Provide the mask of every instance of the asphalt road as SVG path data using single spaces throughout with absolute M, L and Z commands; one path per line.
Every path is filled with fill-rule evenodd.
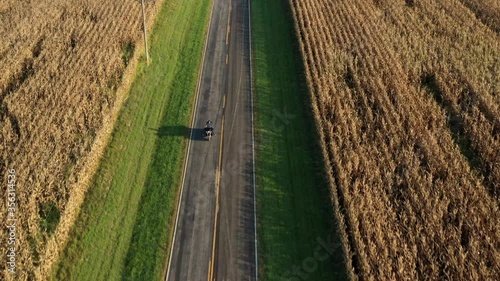
M 191 137 L 174 238 L 167 275 L 167 281 L 230 280 L 256 280 L 256 261 L 253 146 L 249 20 L 249 11 L 248 0 L 214 0 L 200 84 Z M 203 140 L 202 135 L 204 124 L 209 119 L 213 121 L 216 135 L 209 141 Z

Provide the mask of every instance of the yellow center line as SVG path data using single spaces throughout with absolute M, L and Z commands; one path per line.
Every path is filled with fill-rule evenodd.
M 224 121 L 224 113 L 223 113 L 221 125 L 221 136 L 219 156 L 219 162 L 218 167 L 216 173 L 216 203 L 214 225 L 214 229 L 212 249 L 212 256 L 209 262 L 209 266 L 208 281 L 213 281 L 215 277 L 215 271 L 216 253 L 217 233 L 217 229 L 219 206 L 219 200 L 220 182 L 222 170 L 222 153 L 223 143 Z M 229 0 L 229 9 L 227 26 L 226 39 L 226 47 L 229 42 L 230 28 L 230 24 L 232 8 L 232 0 Z M 226 101 L 226 97 L 224 94 L 223 99 L 223 112 L 224 112 Z M 226 64 L 228 64 L 228 53 L 226 53 Z
M 216 187 L 215 185 L 216 201 L 215 215 L 214 224 L 214 232 L 213 237 L 212 254 L 211 261 L 209 261 L 209 272 L 208 281 L 214 280 L 215 276 L 215 271 L 216 254 L 217 232 L 218 215 L 219 209 L 219 198 L 220 184 L 222 169 L 222 153 L 223 143 L 224 121 L 224 115 L 223 113 L 221 124 L 221 136 L 219 156 L 219 161 L 218 166 L 216 172 Z M 223 96 L 223 110 L 224 112 L 226 102 L 226 98 L 227 97 Z
M 228 20 L 227 25 L 226 40 L 226 44 L 227 46 L 229 41 L 230 27 L 230 22 L 232 9 L 232 5 L 231 4 L 232 0 L 230 0 L 229 3 L 229 7 Z

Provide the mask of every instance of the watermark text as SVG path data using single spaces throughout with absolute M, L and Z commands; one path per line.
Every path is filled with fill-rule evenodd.
M 7 205 L 7 212 L 6 227 L 8 231 L 7 240 L 7 258 L 6 267 L 9 273 L 16 273 L 16 225 L 17 219 L 16 214 L 17 210 L 16 185 L 16 173 L 15 169 L 8 169 L 7 186 Z

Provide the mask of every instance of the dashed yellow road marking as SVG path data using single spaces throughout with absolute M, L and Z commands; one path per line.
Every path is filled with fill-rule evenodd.
M 212 257 L 210 262 L 209 260 L 209 274 L 208 281 L 214 280 L 215 276 L 215 271 L 216 254 L 217 232 L 218 217 L 219 207 L 219 197 L 220 185 L 222 169 L 222 155 L 223 143 L 224 121 L 224 116 L 223 114 L 221 125 L 221 136 L 219 156 L 219 163 L 216 172 L 216 185 L 215 189 L 216 199 L 216 206 L 215 210 L 214 229 L 213 239 L 212 252 Z M 223 110 L 225 107 L 225 95 L 223 98 Z

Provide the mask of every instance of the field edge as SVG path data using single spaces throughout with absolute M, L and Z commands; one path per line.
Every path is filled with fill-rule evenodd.
M 296 280 L 293 278 L 307 278 L 307 280 L 323 280 L 334 277 L 338 280 L 348 279 L 344 263 L 344 255 L 340 253 L 340 239 L 336 230 L 338 224 L 332 211 L 328 185 L 321 158 L 320 144 L 315 137 L 315 124 L 312 114 L 310 97 L 307 91 L 305 77 L 292 17 L 290 3 L 286 0 L 270 3 L 264 1 L 252 0 L 252 66 L 253 78 L 252 85 L 255 98 L 257 202 L 259 253 L 259 278 L 263 280 Z M 328 256 L 328 261 L 315 259 L 316 267 L 311 270 L 305 265 L 312 260 L 312 252 L 325 240 L 332 241 L 336 248 Z M 287 236 L 286 232 L 291 232 L 294 241 L 285 246 L 265 229 L 278 227 L 283 240 Z M 280 199 L 281 193 L 285 193 L 288 206 L 281 206 L 292 214 L 288 217 L 280 210 L 265 207 Z M 294 257 L 284 261 L 278 261 L 277 257 L 269 253 L 273 252 Z M 303 132 L 305 127 L 307 137 L 293 137 L 285 132 Z M 307 192 L 300 188 L 302 183 L 302 187 L 317 188 L 315 192 Z M 282 225 L 277 218 L 284 218 L 289 224 Z M 272 49 L 280 52 L 269 50 L 269 44 L 273 44 Z M 300 170 L 301 166 L 310 168 Z
M 149 34 L 152 63 L 146 67 L 143 57 L 144 53 L 140 54 L 141 60 L 136 69 L 134 82 L 131 87 L 131 91 L 147 92 L 155 96 L 159 93 L 168 92 L 156 102 L 148 95 L 148 101 L 134 97 L 129 97 L 120 111 L 120 117 L 110 137 L 110 141 L 106 147 L 106 155 L 99 165 L 100 175 L 98 171 L 91 180 L 93 184 L 100 183 L 101 189 L 105 189 L 103 181 L 107 179 L 112 182 L 121 180 L 130 185 L 137 181 L 143 185 L 142 189 L 151 191 L 152 186 L 161 186 L 166 183 L 173 187 L 168 195 L 170 200 L 165 200 L 174 204 L 176 196 L 171 193 L 178 194 L 178 182 L 182 174 L 174 171 L 180 171 L 184 160 L 187 141 L 185 134 L 186 127 L 192 112 L 193 95 L 199 73 L 202 42 L 196 38 L 204 38 L 202 34 L 206 34 L 208 14 L 206 7 L 211 7 L 212 0 L 200 2 L 192 1 L 181 8 L 176 7 L 178 1 L 167 1 L 163 2 L 151 33 Z M 156 152 L 161 152 L 164 158 L 149 152 L 141 153 L 137 151 L 131 153 L 137 154 L 146 159 L 141 169 L 137 168 L 140 178 L 129 182 L 119 177 L 129 177 L 128 173 L 118 172 L 119 178 L 110 175 L 112 168 L 110 164 L 119 162 L 119 154 L 126 158 L 130 157 L 127 152 L 118 152 L 120 146 L 130 146 L 125 135 L 127 131 L 131 131 L 130 122 L 143 127 L 136 132 L 146 132 L 148 136 L 153 136 L 147 142 L 136 147 L 140 149 L 148 148 Z M 110 266 L 118 261 L 114 261 L 115 257 L 108 258 L 107 264 L 99 266 L 113 269 L 113 273 L 98 274 L 81 268 L 83 265 L 80 258 L 80 265 L 66 265 L 72 268 L 79 266 L 87 275 L 87 279 L 114 280 L 128 280 L 139 271 L 143 273 L 143 269 L 131 268 L 125 269 L 122 263 L 118 270 Z M 185 25 L 185 30 L 178 30 L 181 26 L 169 28 L 160 28 L 160 23 L 164 26 L 171 21 L 177 21 L 188 22 L 191 16 L 183 17 L 182 12 L 198 16 L 200 21 Z M 125 263 L 132 262 L 129 245 L 124 245 L 123 240 L 119 245 L 112 246 L 111 256 L 115 255 L 116 248 L 121 248 L 121 260 Z M 153 262 L 155 268 L 147 274 L 152 276 L 156 275 L 155 279 L 159 279 L 163 276 L 166 258 L 159 258 Z M 158 251 L 163 251 L 170 241 L 167 237 L 170 237 L 171 230 L 165 230 L 165 245 L 153 248 L 159 250 L 145 253 L 148 257 L 162 255 Z M 188 46 L 179 53 L 176 49 L 179 45 L 172 43 L 163 43 L 162 47 L 158 46 L 161 39 L 169 36 L 177 36 L 172 39 Z M 81 229 L 76 238 L 81 244 L 93 234 Z M 134 221 L 130 227 L 134 229 L 141 225 L 141 215 L 139 206 L 138 211 L 133 217 Z M 82 245 L 72 245 L 71 249 L 65 248 L 66 255 L 73 256 L 81 250 Z M 145 191 L 135 195 L 136 204 L 143 204 Z M 61 268 L 57 271 L 54 267 L 52 271 L 52 279 L 67 279 L 59 276 Z M 150 179 L 154 169 L 162 172 L 161 179 Z M 163 150 L 159 151 L 159 147 L 166 144 L 177 153 L 173 153 Z M 134 116 L 133 111 L 140 110 L 145 121 L 141 121 L 139 117 Z M 152 75 L 155 71 L 162 73 L 169 73 L 165 79 L 159 80 L 163 75 Z M 166 58 L 172 63 L 164 68 L 160 64 Z M 168 219 L 163 223 L 171 226 L 172 216 L 167 215 Z M 166 48 L 164 56 L 154 51 L 161 52 L 160 48 Z M 174 79 L 173 75 L 181 75 L 181 81 Z M 88 213 L 78 215 L 84 217 L 92 215 Z M 161 87 L 160 91 L 154 90 L 154 86 Z M 169 18 L 164 15 L 174 11 Z M 131 238 L 138 232 L 130 232 Z M 169 162 L 164 171 L 164 162 Z M 154 158 L 165 160 L 160 163 Z M 73 276 L 82 277 L 76 272 Z M 156 78 L 148 80 L 151 75 Z M 130 123 L 126 119 L 124 115 L 128 116 Z M 190 74 L 191 65 L 194 71 Z M 140 163 L 142 159 L 134 159 Z M 189 32 L 184 35 L 183 31 Z M 127 256 L 126 261 L 123 255 Z M 121 127 L 123 132 L 119 132 Z

